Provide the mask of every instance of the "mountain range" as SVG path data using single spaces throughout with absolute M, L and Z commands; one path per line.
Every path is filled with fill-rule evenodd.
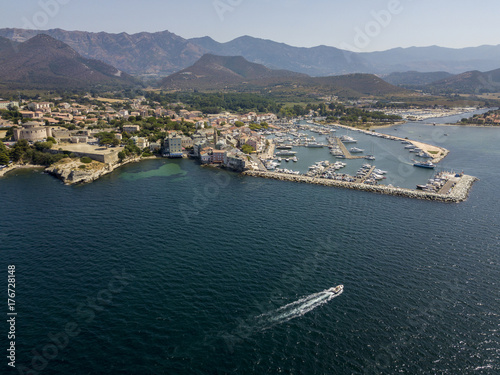
M 321 46 L 310 48 L 293 47 L 286 44 L 247 36 L 238 38 L 226 43 L 220 43 L 208 37 L 185 39 L 167 31 L 154 33 L 144 32 L 130 35 L 126 33 L 114 34 L 102 32 L 96 33 L 55 29 L 50 30 L 0 29 L 0 36 L 19 42 L 23 42 L 40 33 L 46 34 L 69 45 L 84 57 L 100 60 L 130 74 L 141 75 L 166 76 L 191 66 L 205 54 L 228 56 L 242 56 L 251 62 L 261 64 L 272 69 L 285 69 L 314 76 L 323 76 L 353 73 L 362 73 L 385 74 L 410 71 L 427 72 L 443 71 L 458 74 L 473 70 L 488 71 L 500 68 L 500 46 L 484 46 L 460 49 L 453 49 L 434 46 L 426 47 L 397 48 L 381 52 L 355 53 L 333 47 Z
M 11 89 L 79 89 L 95 87 L 121 87 L 137 85 L 137 81 L 131 76 L 107 64 L 97 60 L 84 58 L 73 49 L 64 43 L 44 34 L 40 34 L 24 42 L 19 43 L 0 37 L 0 87 Z

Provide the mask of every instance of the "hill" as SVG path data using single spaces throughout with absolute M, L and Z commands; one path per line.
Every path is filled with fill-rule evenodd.
M 391 84 L 408 88 L 418 88 L 429 84 L 438 81 L 448 78 L 452 77 L 454 75 L 446 72 L 435 72 L 423 73 L 415 71 L 410 71 L 406 72 L 395 72 L 383 77 L 385 81 Z
M 16 48 L 17 48 L 18 43 L 13 41 L 6 38 L 0 37 L 0 54 L 3 53 L 7 53 L 14 50 Z
M 486 72 L 472 71 L 453 76 L 430 84 L 426 86 L 426 90 L 436 93 L 474 94 L 491 93 L 500 93 L 500 69 L 490 71 Z
M 252 81 L 264 80 L 276 78 L 297 77 L 301 77 L 306 75 L 285 70 L 272 70 L 260 64 L 252 63 L 240 56 L 218 56 L 210 54 L 206 54 L 192 66 L 165 78 L 160 82 L 160 86 L 172 90 L 196 90 L 219 89 L 230 87 L 236 87 Z
M 300 93 L 322 95 L 335 95 L 343 97 L 381 96 L 406 93 L 404 89 L 394 86 L 371 74 L 355 74 L 339 76 L 321 77 L 311 77 L 307 75 L 284 70 L 272 70 L 260 64 L 252 63 L 240 56 L 225 56 L 205 55 L 192 66 L 165 78 L 160 83 L 160 87 L 167 90 L 186 91 L 209 91 L 225 89 L 231 91 L 244 91 L 280 94 Z
M 136 85 L 136 81 L 130 76 L 109 65 L 97 60 L 83 58 L 73 49 L 64 43 L 44 34 L 40 34 L 24 42 L 19 44 L 14 48 L 5 47 L 5 41 L 3 44 L 5 48 L 0 47 L 0 81 L 3 89 L 81 89 L 95 87 L 120 87 Z

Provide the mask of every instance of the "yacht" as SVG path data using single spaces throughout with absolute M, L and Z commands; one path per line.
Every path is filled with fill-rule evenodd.
M 293 162 L 297 162 L 298 160 L 298 159 L 295 155 L 292 159 Z
M 313 142 L 306 144 L 306 147 L 311 148 L 323 148 L 325 145 L 314 142 Z
M 365 158 L 367 160 L 375 160 L 375 156 L 373 155 L 366 155 Z
M 280 156 L 295 156 L 296 152 L 294 151 L 287 150 L 283 150 L 279 152 L 275 155 L 282 157 Z
M 360 153 L 364 152 L 364 150 L 356 147 L 352 147 L 351 149 L 350 147 L 350 152 L 353 153 Z
M 424 162 L 417 162 L 415 160 L 413 166 L 422 168 L 433 169 L 437 166 L 430 161 Z
M 344 135 L 339 138 L 343 143 L 358 143 L 356 142 L 358 141 L 353 138 L 349 136 L 345 135 Z

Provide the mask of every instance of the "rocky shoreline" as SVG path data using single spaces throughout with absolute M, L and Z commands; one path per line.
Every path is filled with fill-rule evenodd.
M 63 181 L 64 184 L 69 185 L 89 183 L 92 182 L 122 166 L 131 163 L 141 161 L 140 157 L 128 159 L 120 163 L 114 164 L 105 164 L 100 162 L 94 161 L 88 164 L 83 163 L 78 159 L 72 159 L 70 160 L 64 159 L 60 162 L 53 165 L 45 169 L 45 172 Z
M 298 182 L 356 190 L 387 195 L 397 196 L 418 199 L 452 203 L 457 203 L 465 201 L 468 197 L 471 188 L 474 182 L 478 180 L 476 177 L 465 175 L 460 178 L 460 180 L 448 194 L 442 194 L 417 190 L 381 185 L 368 185 L 361 183 L 346 182 L 319 178 L 309 177 L 301 175 L 291 175 L 273 172 L 253 171 L 245 171 L 242 175 L 257 177 L 274 179 L 284 181 Z

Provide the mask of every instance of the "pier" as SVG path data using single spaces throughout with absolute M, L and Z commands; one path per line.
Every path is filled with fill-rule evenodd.
M 363 183 L 369 178 L 376 168 L 376 166 L 372 166 L 369 171 L 365 174 L 365 176 L 361 178 L 357 178 L 356 181 L 358 183 Z
M 449 193 L 441 193 L 442 189 L 438 193 L 418 190 L 380 185 L 369 185 L 358 182 L 348 182 L 314 177 L 310 177 L 302 175 L 292 175 L 273 172 L 251 171 L 244 171 L 243 175 L 287 181 L 305 183 L 342 188 L 395 196 L 451 203 L 456 203 L 465 201 L 468 197 L 471 188 L 474 182 L 478 180 L 476 177 L 465 175 L 458 178 L 456 183 Z
M 346 160 L 347 159 L 362 159 L 365 157 L 363 156 L 353 156 L 349 151 L 344 144 L 338 137 L 334 137 L 334 138 L 336 142 L 343 154 Z

